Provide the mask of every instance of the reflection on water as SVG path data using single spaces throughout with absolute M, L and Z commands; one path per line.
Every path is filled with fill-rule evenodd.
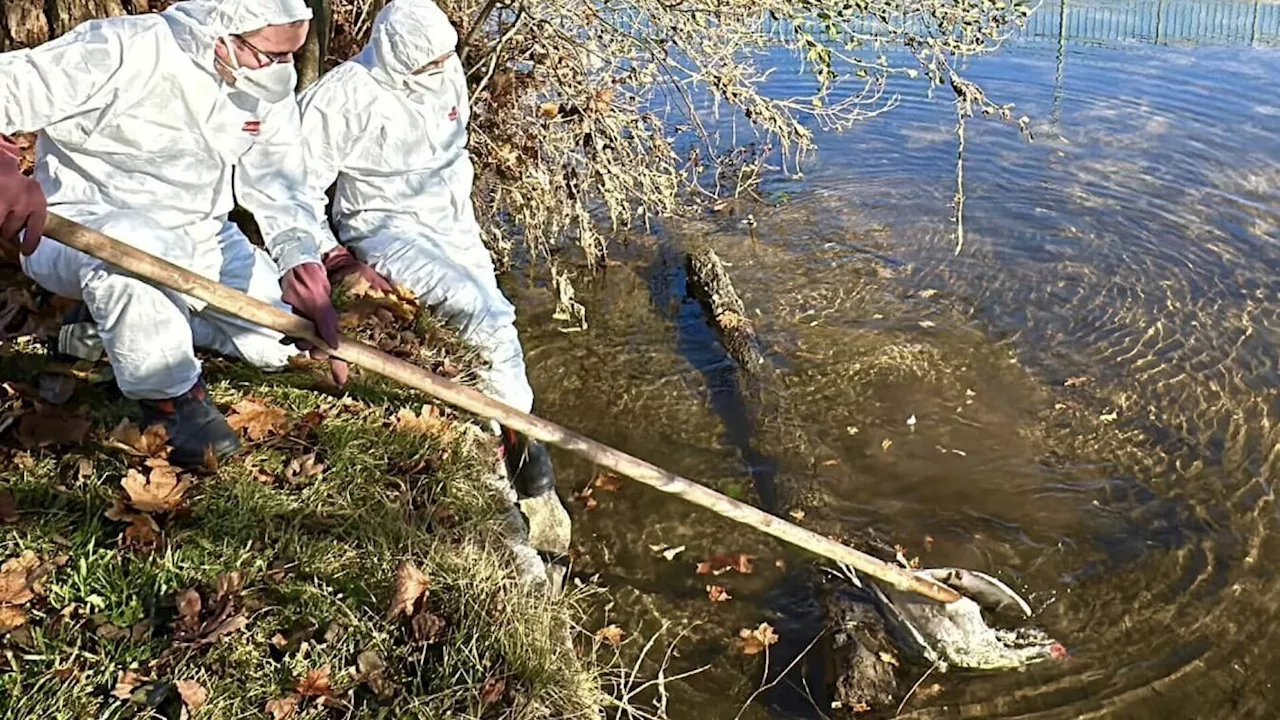
M 1273 484 L 1280 466 L 1280 51 L 1268 48 L 1280 30 L 1280 4 L 1148 0 L 1045 7 L 1026 38 L 968 68 L 993 97 L 1033 117 L 1036 140 L 1029 144 L 1008 128 L 974 122 L 969 127 L 965 251 L 956 258 L 950 212 L 955 151 L 949 103 L 916 97 L 846 136 L 829 138 L 804 179 L 774 184 L 778 207 L 752 209 L 759 223 L 752 235 L 731 215 L 636 240 L 618 253 L 623 264 L 581 284 L 594 323 L 586 333 L 558 333 L 540 293 L 518 297 L 541 413 L 720 489 L 753 500 L 752 467 L 765 459 L 779 490 L 779 512 L 794 512 L 806 526 L 865 542 L 871 534 L 902 545 L 931 565 L 956 564 L 996 573 L 1029 594 L 1042 624 L 1074 652 L 1070 663 L 1020 673 L 936 676 L 943 693 L 905 707 L 904 717 L 1274 718 L 1280 695 L 1272 680 L 1280 669 Z M 634 633 L 693 623 L 671 672 L 711 662 L 714 669 L 669 686 L 672 717 L 732 717 L 761 680 L 759 661 L 734 652 L 736 631 L 768 619 L 783 637 L 774 665 L 803 649 L 821 626 L 803 555 L 643 488 L 628 486 L 575 516 L 579 568 L 599 574 L 617 601 L 609 617 Z M 726 261 L 776 367 L 754 395 L 735 396 L 729 364 L 683 291 L 678 248 L 708 237 Z M 817 717 L 830 712 L 819 666 L 809 661 L 753 708 L 756 717 Z M 721 550 L 755 554 L 752 575 L 697 576 L 693 564 Z M 585 485 L 591 469 L 562 458 L 565 493 Z M 709 581 L 727 587 L 735 599 L 712 605 L 705 596 Z M 687 548 L 669 562 L 651 546 Z

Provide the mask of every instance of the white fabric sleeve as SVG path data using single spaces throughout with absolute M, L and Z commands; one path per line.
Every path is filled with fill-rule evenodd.
M 338 74 L 331 77 L 327 83 L 324 78 L 300 97 L 302 120 L 302 134 L 307 170 L 306 197 L 322 218 L 326 216 L 327 190 L 335 182 L 363 133 L 366 113 L 376 99 L 369 98 L 362 102 L 355 88 L 342 86 L 341 80 L 349 79 L 347 75 Z M 327 252 L 339 246 L 340 242 L 333 234 L 328 224 L 323 222 L 322 252 Z
M 0 133 L 35 132 L 73 116 L 102 109 L 113 100 L 117 90 L 142 79 L 127 77 L 124 32 L 109 21 L 94 21 L 82 24 L 56 39 L 35 47 L 0 54 Z M 130 49 L 131 53 L 147 53 L 149 43 L 140 42 Z M 140 67 L 138 63 L 130 62 L 131 67 Z
M 237 163 L 235 175 L 236 200 L 255 217 L 268 252 L 276 263 L 282 276 L 297 265 L 320 262 L 319 242 L 325 231 L 324 215 L 318 215 L 303 193 L 306 174 L 298 108 L 293 98 L 269 106 L 261 121 L 261 134 Z

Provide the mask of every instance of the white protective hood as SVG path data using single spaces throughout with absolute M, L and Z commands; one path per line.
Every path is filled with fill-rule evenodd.
M 160 13 L 168 23 L 179 46 L 199 64 L 213 71 L 214 48 L 217 39 L 227 35 L 245 34 L 272 25 L 283 25 L 302 20 L 311 20 L 314 15 L 304 0 L 181 0 Z
M 439 6 L 429 0 L 393 0 L 376 15 L 369 42 L 354 60 L 368 69 L 373 77 L 381 84 L 393 89 L 403 88 L 405 79 L 418 69 L 448 52 L 456 49 L 458 38 L 457 32 L 447 16 Z

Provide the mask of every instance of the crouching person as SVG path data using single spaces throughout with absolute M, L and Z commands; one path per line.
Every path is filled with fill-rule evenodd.
M 303 158 L 292 55 L 304 42 L 311 13 L 303 0 L 185 0 L 160 13 L 91 21 L 39 47 L 0 54 L 0 133 L 38 131 L 35 183 L 18 175 L 16 160 L 0 155 L 0 240 L 19 241 L 22 270 L 49 292 L 83 301 L 81 323 L 105 351 L 122 394 L 141 403 L 143 426 L 165 425 L 175 464 L 202 465 L 209 453 L 222 460 L 239 448 L 239 439 L 206 394 L 195 347 L 209 348 L 268 369 L 281 368 L 298 349 L 282 344 L 283 336 L 217 312 L 194 299 L 153 285 L 42 235 L 45 201 L 48 209 L 185 268 L 315 321 L 321 336 L 334 345 L 339 335 L 326 272 L 319 259 L 318 240 L 323 219 L 304 196 Z M 255 248 L 227 218 L 236 200 L 256 215 L 268 252 Z
M 526 413 L 534 405 L 512 305 L 502 294 L 470 200 L 474 173 L 467 148 L 468 94 L 463 66 L 455 53 L 458 35 L 443 12 L 430 0 L 395 0 L 377 14 L 369 42 L 360 55 L 329 72 L 300 96 L 310 198 L 320 212 L 325 206 L 327 189 L 335 189 L 330 215 L 338 234 L 321 240 L 333 284 L 349 273 L 376 271 L 375 285 L 386 280 L 406 288 L 485 354 L 489 366 L 482 375 L 484 393 Z M 541 500 L 567 524 L 567 516 L 555 492 L 555 478 L 546 446 L 504 429 L 501 444 L 519 498 Z

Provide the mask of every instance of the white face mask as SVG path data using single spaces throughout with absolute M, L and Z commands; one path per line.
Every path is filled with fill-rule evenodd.
M 276 103 L 284 100 L 292 95 L 296 87 L 297 81 L 296 69 L 292 63 L 278 62 L 257 69 L 240 66 L 233 50 L 231 41 L 228 37 L 225 41 L 231 63 L 224 63 L 229 69 L 234 80 L 234 88 L 265 102 Z
M 405 84 L 409 91 L 419 93 L 439 93 L 445 86 L 445 68 L 439 68 L 406 77 Z

